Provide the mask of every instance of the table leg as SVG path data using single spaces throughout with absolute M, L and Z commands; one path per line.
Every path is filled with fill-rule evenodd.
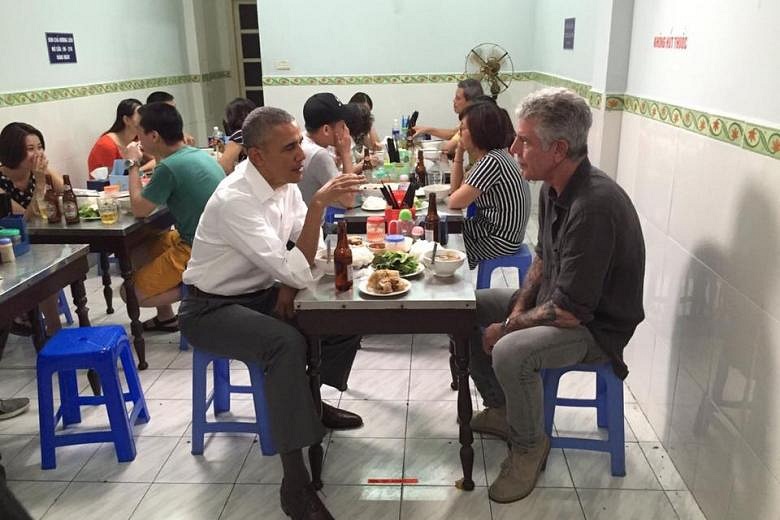
M 41 314 L 38 306 L 37 305 L 31 310 L 27 312 L 28 318 L 31 325 L 33 344 L 37 352 L 41 351 L 46 341 L 46 337 L 44 324 L 41 318 Z
M 308 340 L 308 367 L 307 372 L 309 377 L 310 387 L 314 401 L 315 409 L 320 417 L 322 416 L 322 404 L 320 390 L 321 343 L 319 336 L 311 336 L 307 338 Z M 312 483 L 316 490 L 322 489 L 323 483 L 321 479 L 323 460 L 323 449 L 321 443 L 318 443 L 309 447 L 309 457 L 311 472 Z
M 475 485 L 472 476 L 474 457 L 474 451 L 472 447 L 473 439 L 473 433 L 470 426 L 470 421 L 472 417 L 472 399 L 469 384 L 469 354 L 468 334 L 453 335 L 455 346 L 455 362 L 457 367 L 458 385 L 458 395 L 457 406 L 459 422 L 459 440 L 461 444 L 460 457 L 464 475 L 461 488 L 467 491 L 473 490 Z
M 76 312 L 80 327 L 87 327 L 91 325 L 88 315 L 89 310 L 86 306 L 87 300 L 84 282 L 86 279 L 86 275 L 84 278 L 71 284 L 70 287 L 74 305 L 76 306 Z
M 73 283 L 70 287 L 74 305 L 76 306 L 76 312 L 79 323 L 79 327 L 89 327 L 91 324 L 88 315 L 88 309 L 86 306 L 87 301 L 84 283 L 85 277 L 78 281 Z M 89 369 L 87 375 L 93 395 L 101 395 L 101 385 L 98 373 L 93 369 Z
M 143 336 L 143 328 L 140 319 L 140 311 L 139 304 L 134 288 L 132 263 L 129 251 L 125 250 L 117 254 L 119 260 L 121 275 L 124 281 L 124 286 L 127 310 L 131 321 L 131 330 L 133 337 L 133 342 L 136 353 L 138 357 L 138 370 L 145 370 L 148 366 L 145 357 L 145 342 Z
M 107 314 L 112 314 L 114 311 L 112 304 L 113 293 L 112 294 L 109 258 L 108 253 L 104 252 L 99 253 L 99 258 L 103 284 L 103 292 L 106 303 L 106 310 Z
M 10 323 L 2 323 L 0 326 L 0 361 L 2 358 L 3 354 L 7 341 L 10 331 Z

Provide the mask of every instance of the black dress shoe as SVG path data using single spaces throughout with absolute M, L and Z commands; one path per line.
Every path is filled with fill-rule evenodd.
M 281 508 L 285 514 L 289 516 L 294 520 L 335 520 L 322 502 L 311 484 L 305 486 L 296 490 L 287 489 L 283 480 L 280 489 Z
M 335 429 L 351 429 L 361 427 L 363 424 L 362 418 L 358 415 L 348 411 L 336 408 L 325 403 L 322 403 L 322 423 L 326 428 Z

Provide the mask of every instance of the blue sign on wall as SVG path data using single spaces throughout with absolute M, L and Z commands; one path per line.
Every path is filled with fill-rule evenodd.
M 563 49 L 573 49 L 574 47 L 575 22 L 575 18 L 568 18 L 564 20 L 564 30 Z
M 65 63 L 77 63 L 74 38 L 73 33 L 58 33 L 46 32 L 46 41 L 49 57 L 50 64 Z

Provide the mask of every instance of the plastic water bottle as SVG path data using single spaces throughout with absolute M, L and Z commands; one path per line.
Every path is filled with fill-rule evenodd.
M 395 142 L 396 146 L 396 150 L 398 148 L 398 144 L 400 136 L 400 131 L 399 122 L 398 118 L 393 120 L 392 133 L 392 137 Z

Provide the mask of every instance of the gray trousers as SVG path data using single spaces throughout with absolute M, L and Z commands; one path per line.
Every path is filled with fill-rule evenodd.
M 194 348 L 246 362 L 261 364 L 265 373 L 265 389 L 274 441 L 279 453 L 285 453 L 318 443 L 322 440 L 325 430 L 315 409 L 306 371 L 307 340 L 293 325 L 270 315 L 277 298 L 276 287 L 267 291 L 245 296 L 210 298 L 188 295 L 181 304 L 179 311 L 179 323 L 182 332 Z M 338 386 L 345 383 L 355 356 L 359 338 L 345 336 L 344 341 L 322 342 L 322 383 Z
M 511 443 L 521 448 L 533 448 L 542 440 L 544 432 L 543 391 L 540 369 L 563 367 L 583 362 L 602 362 L 608 359 L 585 326 L 570 328 L 561 328 L 549 326 L 539 326 L 512 332 L 501 338 L 495 345 L 491 356 L 487 355 L 482 348 L 482 335 L 480 329 L 475 330 L 470 342 L 471 360 L 470 369 L 477 388 L 482 396 L 486 407 L 496 408 L 506 406 Z M 510 310 L 509 306 L 514 289 L 486 289 L 476 291 L 477 314 L 478 326 L 483 327 L 505 320 Z

